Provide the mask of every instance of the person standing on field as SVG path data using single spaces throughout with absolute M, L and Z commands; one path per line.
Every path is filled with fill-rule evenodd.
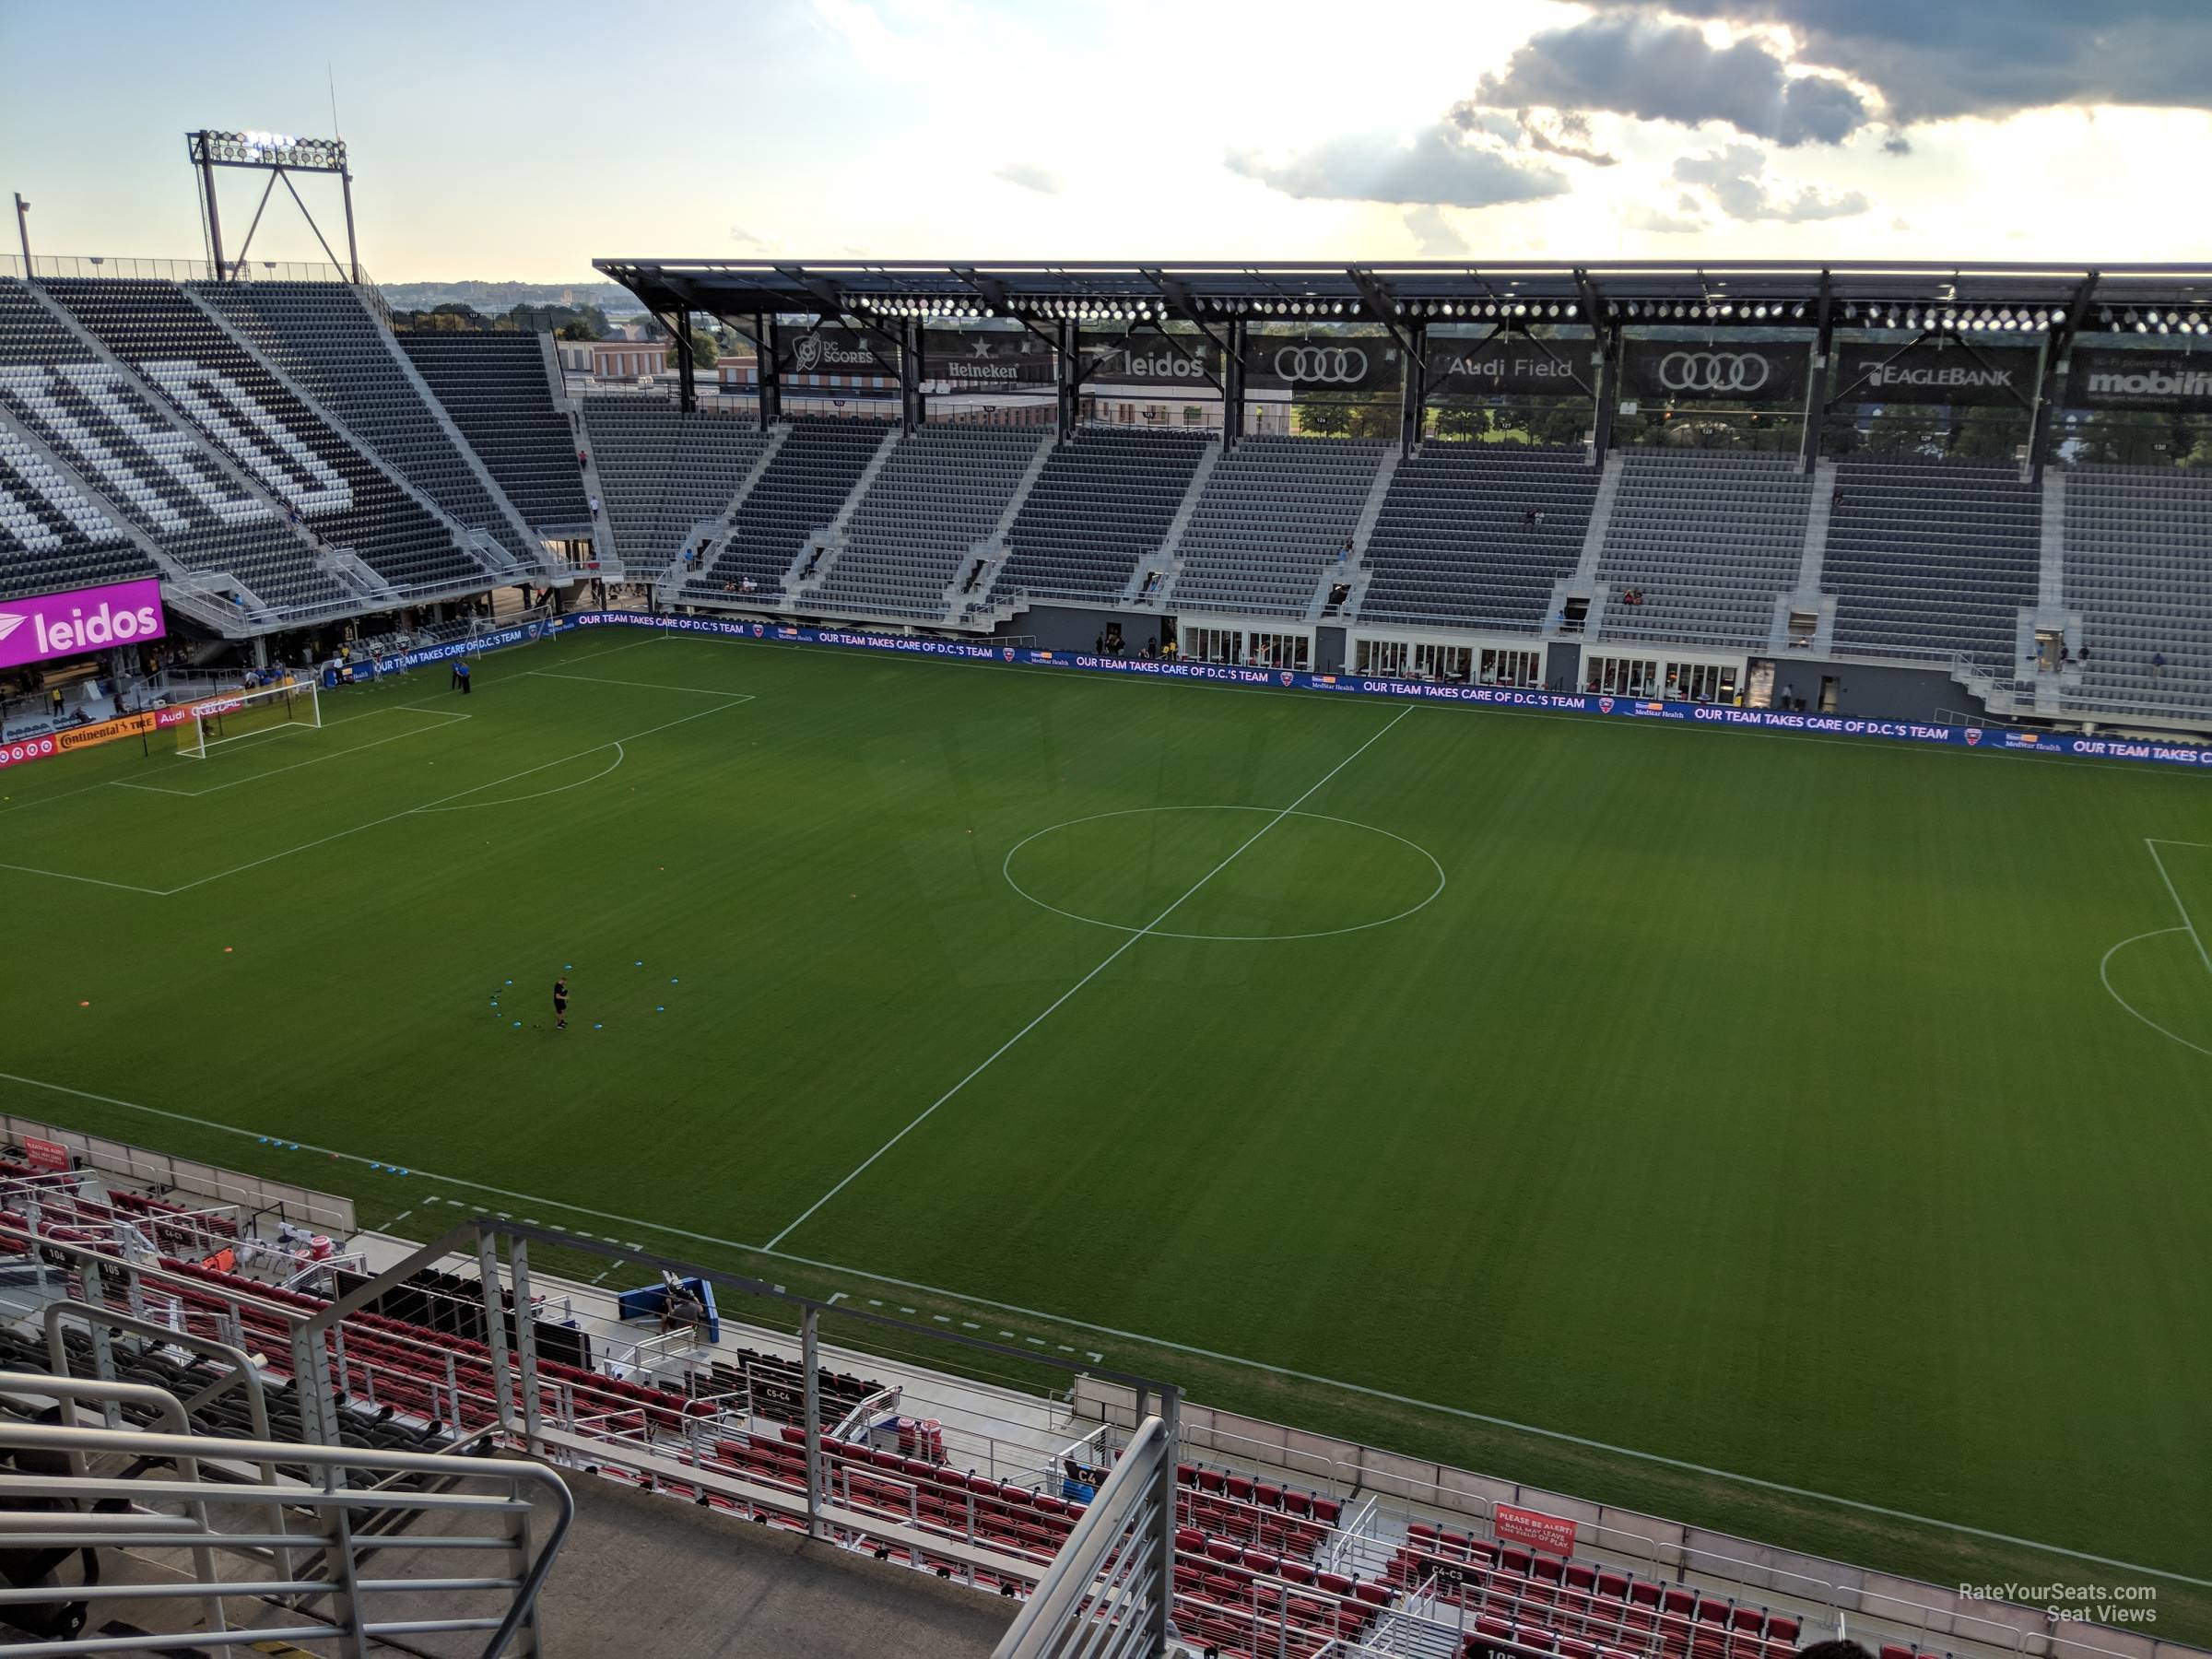
M 566 979 L 564 975 L 557 978 L 553 990 L 553 1005 L 556 1015 L 556 1030 L 566 1030 L 566 1011 L 568 1005 L 569 995 Z

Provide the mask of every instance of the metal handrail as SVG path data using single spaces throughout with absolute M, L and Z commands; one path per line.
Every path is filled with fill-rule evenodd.
M 71 1476 L 0 1475 L 0 1497 L 59 1500 L 119 1499 L 139 1506 L 127 1514 L 0 1511 L 0 1531 L 13 1546 L 66 1548 L 190 1549 L 203 1562 L 209 1548 L 318 1549 L 327 1559 L 327 1577 L 224 1582 L 203 1564 L 194 1582 L 163 1583 L 164 1597 L 206 1603 L 212 1630 L 194 1632 L 194 1643 L 230 1649 L 270 1641 L 339 1641 L 362 1654 L 372 1638 L 406 1634 L 488 1632 L 482 1659 L 503 1655 L 528 1620 L 573 1520 L 574 1500 L 556 1472 L 536 1463 L 262 1441 L 209 1440 L 194 1434 L 0 1422 L 0 1447 L 60 1454 L 70 1459 Z M 524 1523 L 535 1510 L 524 1488 L 539 1488 L 553 1509 L 548 1535 L 515 1575 L 371 1580 L 359 1577 L 354 1515 L 364 1510 L 443 1511 L 502 1521 L 507 1536 L 427 1535 L 409 1537 L 410 1548 L 507 1551 L 521 1559 L 530 1548 Z M 196 1465 L 201 1458 L 307 1469 L 311 1483 L 286 1488 L 283 1503 L 324 1517 L 325 1531 L 226 1534 L 209 1526 L 204 1506 L 240 1499 L 238 1488 L 201 1481 Z M 503 1617 L 370 1620 L 359 1605 L 371 1593 L 509 1591 L 512 1598 Z M 228 1632 L 220 1612 L 226 1596 L 333 1596 L 332 1619 L 293 1628 Z M 35 1373 L 0 1372 L 0 1392 L 72 1394 L 162 1403 L 181 1418 L 182 1406 L 162 1390 L 123 1384 L 92 1384 Z M 504 1483 L 510 1494 L 346 1488 L 338 1472 L 349 1468 L 450 1480 Z M 172 1635 L 142 1639 L 102 1637 L 12 1643 L 9 1651 L 31 1658 L 174 1647 Z M 175 1464 L 175 1479 L 95 1478 L 82 1475 L 85 1458 L 120 1455 Z M 68 1592 L 36 1589 L 0 1595 L 0 1603 L 66 1600 Z M 184 1515 L 147 1512 L 155 1503 L 182 1504 Z
M 994 1650 L 994 1659 L 1024 1659 L 1054 1652 L 1059 1637 L 1082 1613 L 1097 1579 L 1130 1530 L 1130 1521 L 1152 1500 L 1162 1465 L 1171 1468 L 1173 1451 L 1170 1431 L 1159 1418 L 1152 1415 L 1140 1424 L 1112 1474 L 1060 1549 L 1049 1570 Z M 1171 1562 L 1160 1538 L 1151 1540 L 1160 1553 L 1158 1593 L 1164 1603 L 1171 1587 Z

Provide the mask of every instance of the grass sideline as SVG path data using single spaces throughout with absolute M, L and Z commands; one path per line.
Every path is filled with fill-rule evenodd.
M 1205 1400 L 1943 1582 L 2030 1577 L 2035 1554 L 1205 1358 L 1196 1347 L 1817 1491 L 2198 1577 L 2212 1556 L 2212 1318 L 2172 1265 L 2205 1259 L 2206 1058 L 2153 1029 L 2212 1047 L 2212 985 L 2181 923 L 2211 915 L 2212 795 L 2164 773 L 1472 710 L 1403 707 L 656 637 L 606 630 L 485 659 L 467 713 L 394 743 L 382 719 L 336 723 L 194 763 L 100 750 L 0 779 L 11 918 L 49 949 L 0 961 L 0 1000 L 25 1010 L 7 1073 L 780 1251 L 727 1264 L 870 1295 L 859 1268 L 1187 1346 L 1173 1349 L 1058 1325 L 1052 1340 L 1174 1376 Z M 430 1188 L 0 1079 L 8 1108 L 357 1193 L 388 1218 Z M 433 672 L 327 700 L 325 717 L 446 699 Z M 2160 1635 L 2212 1630 L 2195 1591 L 2161 1586 Z M 538 1030 L 550 974 L 573 962 L 571 1030 Z M 170 799 L 113 782 L 211 788 Z

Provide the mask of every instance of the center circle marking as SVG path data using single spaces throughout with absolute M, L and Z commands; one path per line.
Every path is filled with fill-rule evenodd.
M 1010 847 L 1002 863 L 1002 877 L 1015 892 L 1045 911 L 1075 921 L 1117 932 L 1163 938 L 1215 942 L 1284 942 L 1335 936 L 1387 925 L 1415 914 L 1441 895 L 1448 882 L 1442 866 L 1428 850 L 1406 837 L 1359 821 L 1325 815 L 1248 806 L 1188 806 L 1123 809 L 1068 820 L 1036 830 Z M 1014 859 L 1025 846 L 1060 830 L 1111 818 L 1174 812 L 1245 812 L 1332 823 L 1369 832 L 1398 842 L 1418 854 L 1435 871 L 1435 887 L 1417 902 L 1391 915 L 1342 927 L 1291 933 L 1244 935 L 1176 931 L 1150 926 L 1135 926 L 1088 916 L 1052 904 L 1025 888 L 1011 872 Z

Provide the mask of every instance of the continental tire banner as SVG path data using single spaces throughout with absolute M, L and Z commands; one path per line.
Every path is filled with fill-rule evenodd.
M 2077 408 L 2194 412 L 2212 410 L 2212 353 L 2078 347 L 2073 352 L 2065 397 L 2065 406 Z
M 899 372 L 899 350 L 891 344 L 858 330 L 826 325 L 800 333 L 784 333 L 778 341 L 779 375 L 837 375 L 897 379 Z
M 1622 394 L 1631 399 L 1657 404 L 1738 402 L 1771 408 L 1795 406 L 1803 401 L 1807 381 L 1809 352 L 1805 345 L 1750 342 L 1712 345 L 1696 342 L 1630 339 L 1622 347 Z
M 925 327 L 922 335 L 923 379 L 947 384 L 954 392 L 1014 388 L 1050 389 L 1055 382 L 1055 353 L 1047 342 L 1026 331 L 965 331 L 953 328 Z
M 1248 335 L 1244 355 L 1247 387 L 1316 392 L 1396 392 L 1402 383 L 1404 353 L 1388 336 L 1298 336 Z
M 1865 404 L 2012 406 L 2033 399 L 2041 353 L 2035 347 L 1975 346 L 1971 351 L 1960 344 L 1927 341 L 1902 348 L 1877 343 L 1838 343 L 1834 394 L 1845 402 Z
M 1501 335 L 1486 342 L 1473 339 L 1430 340 L 1426 352 L 1429 394 L 1448 397 L 1506 395 L 1589 395 L 1585 389 L 1591 379 L 1591 347 L 1587 341 L 1555 341 L 1547 350 L 1524 338 Z

